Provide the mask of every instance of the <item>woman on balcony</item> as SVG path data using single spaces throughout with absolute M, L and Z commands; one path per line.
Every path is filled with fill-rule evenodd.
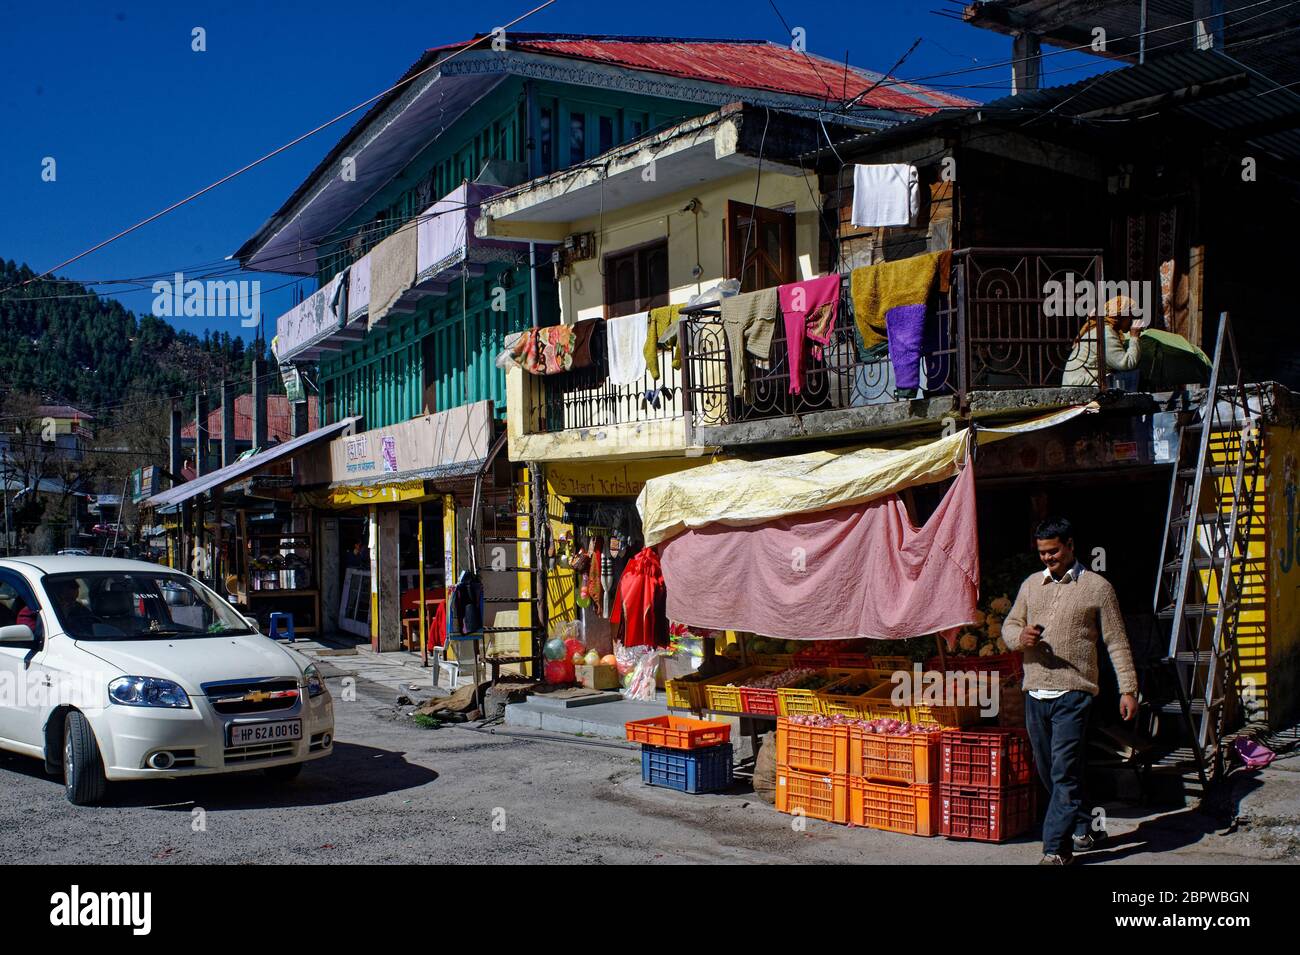
M 1103 317 L 1104 327 L 1105 368 L 1108 373 L 1120 373 L 1133 372 L 1139 366 L 1141 329 L 1133 327 L 1138 308 L 1130 298 L 1121 295 L 1113 297 L 1105 304 Z M 1086 322 L 1076 339 L 1071 353 L 1066 363 L 1062 383 L 1064 387 L 1087 387 L 1097 385 L 1097 318 L 1091 318 Z

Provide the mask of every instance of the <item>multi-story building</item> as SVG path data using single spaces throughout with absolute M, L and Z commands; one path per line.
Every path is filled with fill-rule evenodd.
M 1229 729 L 1245 717 L 1283 723 L 1297 706 L 1294 586 L 1295 411 L 1286 389 L 1300 384 L 1289 322 L 1284 208 L 1294 208 L 1300 96 L 1229 56 L 1186 49 L 1069 85 L 1031 90 L 975 108 L 945 110 L 866 133 L 750 105 L 735 105 L 689 119 L 608 152 L 597 176 L 579 168 L 527 183 L 484 201 L 476 233 L 486 239 L 548 241 L 601 253 L 564 258 L 559 299 L 563 322 L 607 319 L 688 300 L 726 279 L 749 291 L 837 273 L 843 280 L 838 323 L 797 379 L 781 319 L 762 360 L 731 350 L 715 304 L 686 307 L 677 337 L 680 357 L 659 349 L 642 380 L 614 385 L 607 366 L 559 375 L 509 371 L 509 443 L 512 460 L 537 462 L 547 477 L 551 533 L 566 548 L 637 533 L 636 498 L 648 481 L 726 454 L 754 461 L 753 490 L 761 493 L 765 461 L 829 449 L 911 446 L 968 426 L 994 440 L 976 459 L 986 591 L 1027 573 L 1031 525 L 1051 511 L 1074 514 L 1085 550 L 1117 586 L 1144 674 L 1144 727 L 1158 743 L 1149 753 L 1195 752 L 1194 771 L 1212 775 Z M 914 304 L 927 306 L 920 388 L 899 389 L 893 352 L 866 348 L 854 278 L 866 270 L 939 253 L 939 281 Z M 1066 374 L 1071 355 L 1103 326 L 1096 315 L 1121 292 L 1135 301 L 1156 333 L 1145 335 L 1140 365 L 1116 377 L 1100 365 Z M 915 170 L 920 195 L 910 224 L 854 226 L 855 167 L 889 164 Z M 552 576 L 553 612 L 581 616 L 582 582 L 563 570 Z M 1087 407 L 1067 423 L 1006 438 L 996 429 Z M 918 486 L 907 499 L 916 520 L 929 514 L 938 497 Z
M 743 145 L 715 139 L 717 110 L 740 99 L 771 116 L 779 110 L 803 119 L 801 149 L 812 149 L 826 124 L 869 131 L 965 102 L 914 86 L 876 88 L 881 76 L 760 41 L 516 34 L 428 50 L 344 137 L 237 255 L 244 268 L 301 275 L 319 288 L 277 321 L 276 358 L 313 367 L 325 425 L 356 418 L 358 431 L 304 462 L 298 480 L 305 499 L 330 511 L 321 535 L 325 614 L 386 650 L 398 646 L 403 603 L 414 590 L 442 592 L 462 570 L 477 568 L 485 575 L 492 629 L 515 656 L 532 658 L 539 591 L 534 535 L 527 530 L 530 476 L 490 466 L 510 397 L 497 358 L 510 334 L 603 309 L 602 276 L 622 303 L 653 299 L 665 281 L 680 289 L 723 274 L 721 230 L 750 229 L 741 204 L 756 202 L 740 185 L 765 150 L 793 157 L 792 143 L 762 142 L 761 128 L 749 121 Z M 641 231 L 633 206 L 678 194 L 697 179 L 713 179 L 715 164 L 735 179 L 686 214 L 667 266 L 658 246 L 610 262 L 607 230 L 620 227 L 619 248 Z M 484 233 L 477 228 L 483 201 L 527 181 L 581 186 L 581 205 L 537 233 L 502 220 Z M 788 166 L 757 197 L 758 205 L 778 207 L 815 243 L 816 184 Z M 659 172 L 638 167 L 632 179 L 609 163 L 622 145 L 647 142 L 672 146 Z M 583 219 L 597 243 L 571 239 L 569 224 Z M 699 242 L 689 266 L 675 249 Z M 546 459 L 527 450 L 513 460 Z

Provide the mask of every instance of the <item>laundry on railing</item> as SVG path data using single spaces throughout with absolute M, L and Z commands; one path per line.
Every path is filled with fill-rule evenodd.
M 531 374 L 540 375 L 552 375 L 592 365 L 595 361 L 592 345 L 592 338 L 597 326 L 597 320 L 589 320 L 569 325 L 559 325 L 528 329 L 505 336 L 503 349 L 498 355 L 495 364 L 502 369 L 516 366 Z
M 661 345 L 671 345 L 673 353 L 672 363 L 673 369 L 681 369 L 681 351 L 677 331 L 679 316 L 682 306 L 678 304 L 651 309 L 648 314 L 644 350 L 647 367 L 652 377 L 657 381 L 660 376 L 658 353 Z
M 835 274 L 820 278 L 779 286 L 778 296 L 785 326 L 789 365 L 789 394 L 800 394 L 803 389 L 806 342 L 811 342 L 812 356 L 820 360 L 822 347 L 829 343 L 834 332 L 838 314 L 841 289 L 841 275 Z
M 744 395 L 747 378 L 746 354 L 762 360 L 769 360 L 775 329 L 775 320 L 779 305 L 778 287 L 772 287 L 758 291 L 725 298 L 720 303 L 721 319 L 731 359 L 733 396 L 740 397 Z
M 607 319 L 606 325 L 609 377 L 610 383 L 617 386 L 628 385 L 642 381 L 647 369 L 646 342 L 648 312 L 639 312 L 629 315 Z
M 852 270 L 850 283 L 855 322 L 865 348 L 869 351 L 886 342 L 894 369 L 897 392 L 914 395 L 919 387 L 920 367 L 926 334 L 927 303 L 937 280 L 941 292 L 947 291 L 952 252 L 945 251 L 862 267 Z

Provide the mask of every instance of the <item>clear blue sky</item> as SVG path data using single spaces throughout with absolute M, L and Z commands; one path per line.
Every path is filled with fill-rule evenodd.
M 473 4 L 337 0 L 243 3 L 111 3 L 91 13 L 85 5 L 0 1 L 0 110 L 6 132 L 0 152 L 0 255 L 43 271 L 269 151 L 393 83 L 424 49 L 487 31 L 532 7 L 538 0 L 491 0 Z M 68 267 L 61 275 L 81 280 L 138 276 L 216 262 L 230 254 L 263 223 L 354 121 L 354 116 L 142 230 Z M 789 26 L 805 28 L 810 51 L 875 70 L 887 70 L 918 36 L 925 39 L 897 74 L 906 79 L 1008 60 L 1010 39 L 931 14 L 947 0 L 776 0 Z M 636 4 L 562 0 L 516 28 L 526 31 L 761 38 L 788 43 L 788 35 L 768 0 L 734 0 L 724 3 L 672 0 Z M 983 101 L 1009 92 L 1009 67 L 932 81 L 939 84 L 986 84 L 956 91 Z M 1044 61 L 1045 83 L 1070 83 L 1097 70 L 1097 61 L 1071 52 Z M 289 305 L 288 277 L 266 276 L 263 282 L 263 310 L 271 321 Z M 177 319 L 176 325 L 200 332 L 204 326 L 250 337 L 235 319 Z M 148 311 L 153 295 L 146 291 L 118 295 L 135 312 Z M 207 52 L 191 51 L 191 29 L 206 29 Z M 41 181 L 43 158 L 56 159 L 57 181 Z

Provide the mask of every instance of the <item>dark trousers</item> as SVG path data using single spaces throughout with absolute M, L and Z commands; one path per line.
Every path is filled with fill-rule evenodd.
M 1072 836 L 1087 834 L 1091 824 L 1091 815 L 1084 798 L 1085 747 L 1088 722 L 1094 698 L 1084 691 L 1070 691 L 1054 699 L 1037 700 L 1027 693 L 1025 701 L 1026 724 L 1037 769 L 1049 797 L 1043 828 L 1043 850 L 1045 854 L 1072 855 Z

